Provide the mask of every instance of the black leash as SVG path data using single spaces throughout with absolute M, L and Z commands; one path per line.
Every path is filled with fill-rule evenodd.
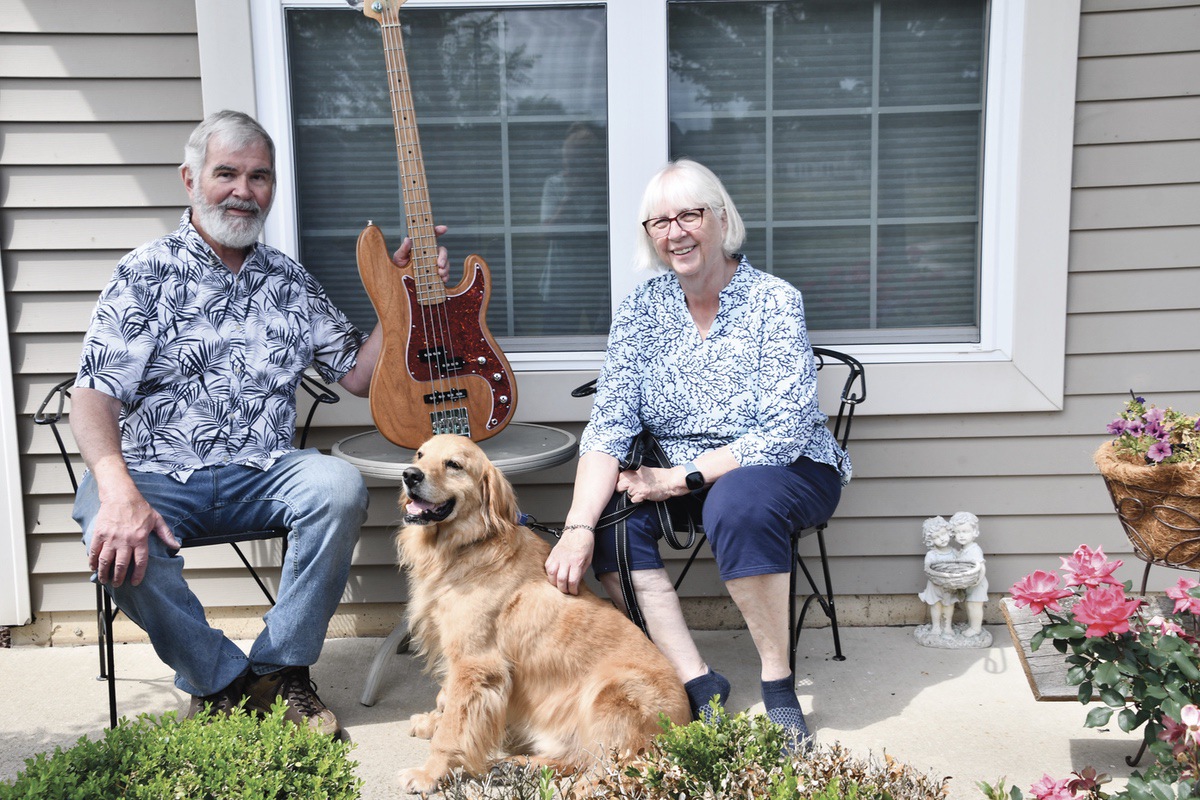
M 649 637 L 648 631 L 633 587 L 629 537 L 626 520 L 640 504 L 631 502 L 626 492 L 617 496 L 613 511 L 601 516 L 596 525 L 597 531 L 615 525 L 618 572 L 623 602 L 631 620 Z M 662 468 L 671 468 L 673 464 L 655 437 L 647 431 L 643 431 L 633 442 L 627 455 L 619 463 L 620 471 L 635 470 L 643 466 Z M 686 541 L 679 541 L 671 516 L 669 501 L 645 501 L 653 507 L 659 531 L 673 549 L 682 550 L 691 548 L 694 544 L 699 530 L 691 508 L 680 504 L 679 509 L 686 519 L 687 529 Z M 532 515 L 520 514 L 519 524 L 560 538 L 563 530 L 540 524 Z

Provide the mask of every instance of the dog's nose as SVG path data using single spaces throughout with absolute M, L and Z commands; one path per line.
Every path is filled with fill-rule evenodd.
M 403 471 L 402 476 L 405 485 L 410 488 L 414 487 L 422 481 L 424 477 L 423 471 L 414 466 L 410 466 Z

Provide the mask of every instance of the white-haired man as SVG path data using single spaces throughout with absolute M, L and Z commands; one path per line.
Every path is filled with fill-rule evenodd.
M 281 251 L 258 242 L 275 191 L 274 144 L 264 128 L 244 113 L 223 111 L 208 116 L 189 137 L 180 171 L 191 202 L 175 231 L 134 250 L 121 260 L 100 298 L 86 336 L 73 395 L 71 426 L 88 469 L 77 494 L 74 515 L 83 529 L 90 567 L 124 613 L 146 630 L 158 655 L 176 671 L 176 686 L 192 696 L 189 715 L 206 708 L 226 712 L 245 697 L 249 708 L 264 711 L 279 697 L 287 702 L 289 719 L 335 735 L 341 732 L 336 716 L 321 702 L 308 671 L 321 652 L 328 624 L 344 590 L 359 529 L 366 516 L 367 494 L 360 474 L 345 461 L 291 445 L 295 429 L 295 389 L 307 366 L 354 394 L 365 397 L 382 344 L 379 328 L 366 337 L 333 305 L 314 277 Z M 265 627 L 247 654 L 207 622 L 204 610 L 182 576 L 181 539 L 276 527 L 290 530 L 276 604 L 264 617 Z M 397 265 L 407 265 L 411 243 L 406 239 L 394 256 Z M 448 270 L 444 248 L 438 255 L 443 280 Z

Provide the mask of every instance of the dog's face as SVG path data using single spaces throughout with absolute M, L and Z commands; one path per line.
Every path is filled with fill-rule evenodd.
M 405 512 L 404 523 L 410 526 L 438 526 L 439 532 L 467 528 L 483 527 L 483 535 L 489 535 L 498 525 L 514 523 L 517 515 L 513 493 L 510 485 L 473 441 L 463 436 L 444 434 L 429 439 L 418 450 L 412 464 L 403 471 L 404 490 L 399 501 Z

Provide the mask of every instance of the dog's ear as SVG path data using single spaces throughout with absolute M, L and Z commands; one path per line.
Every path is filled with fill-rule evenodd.
M 493 464 L 485 461 L 481 477 L 481 495 L 484 523 L 489 532 L 498 532 L 516 523 L 517 513 L 515 494 L 508 480 Z

